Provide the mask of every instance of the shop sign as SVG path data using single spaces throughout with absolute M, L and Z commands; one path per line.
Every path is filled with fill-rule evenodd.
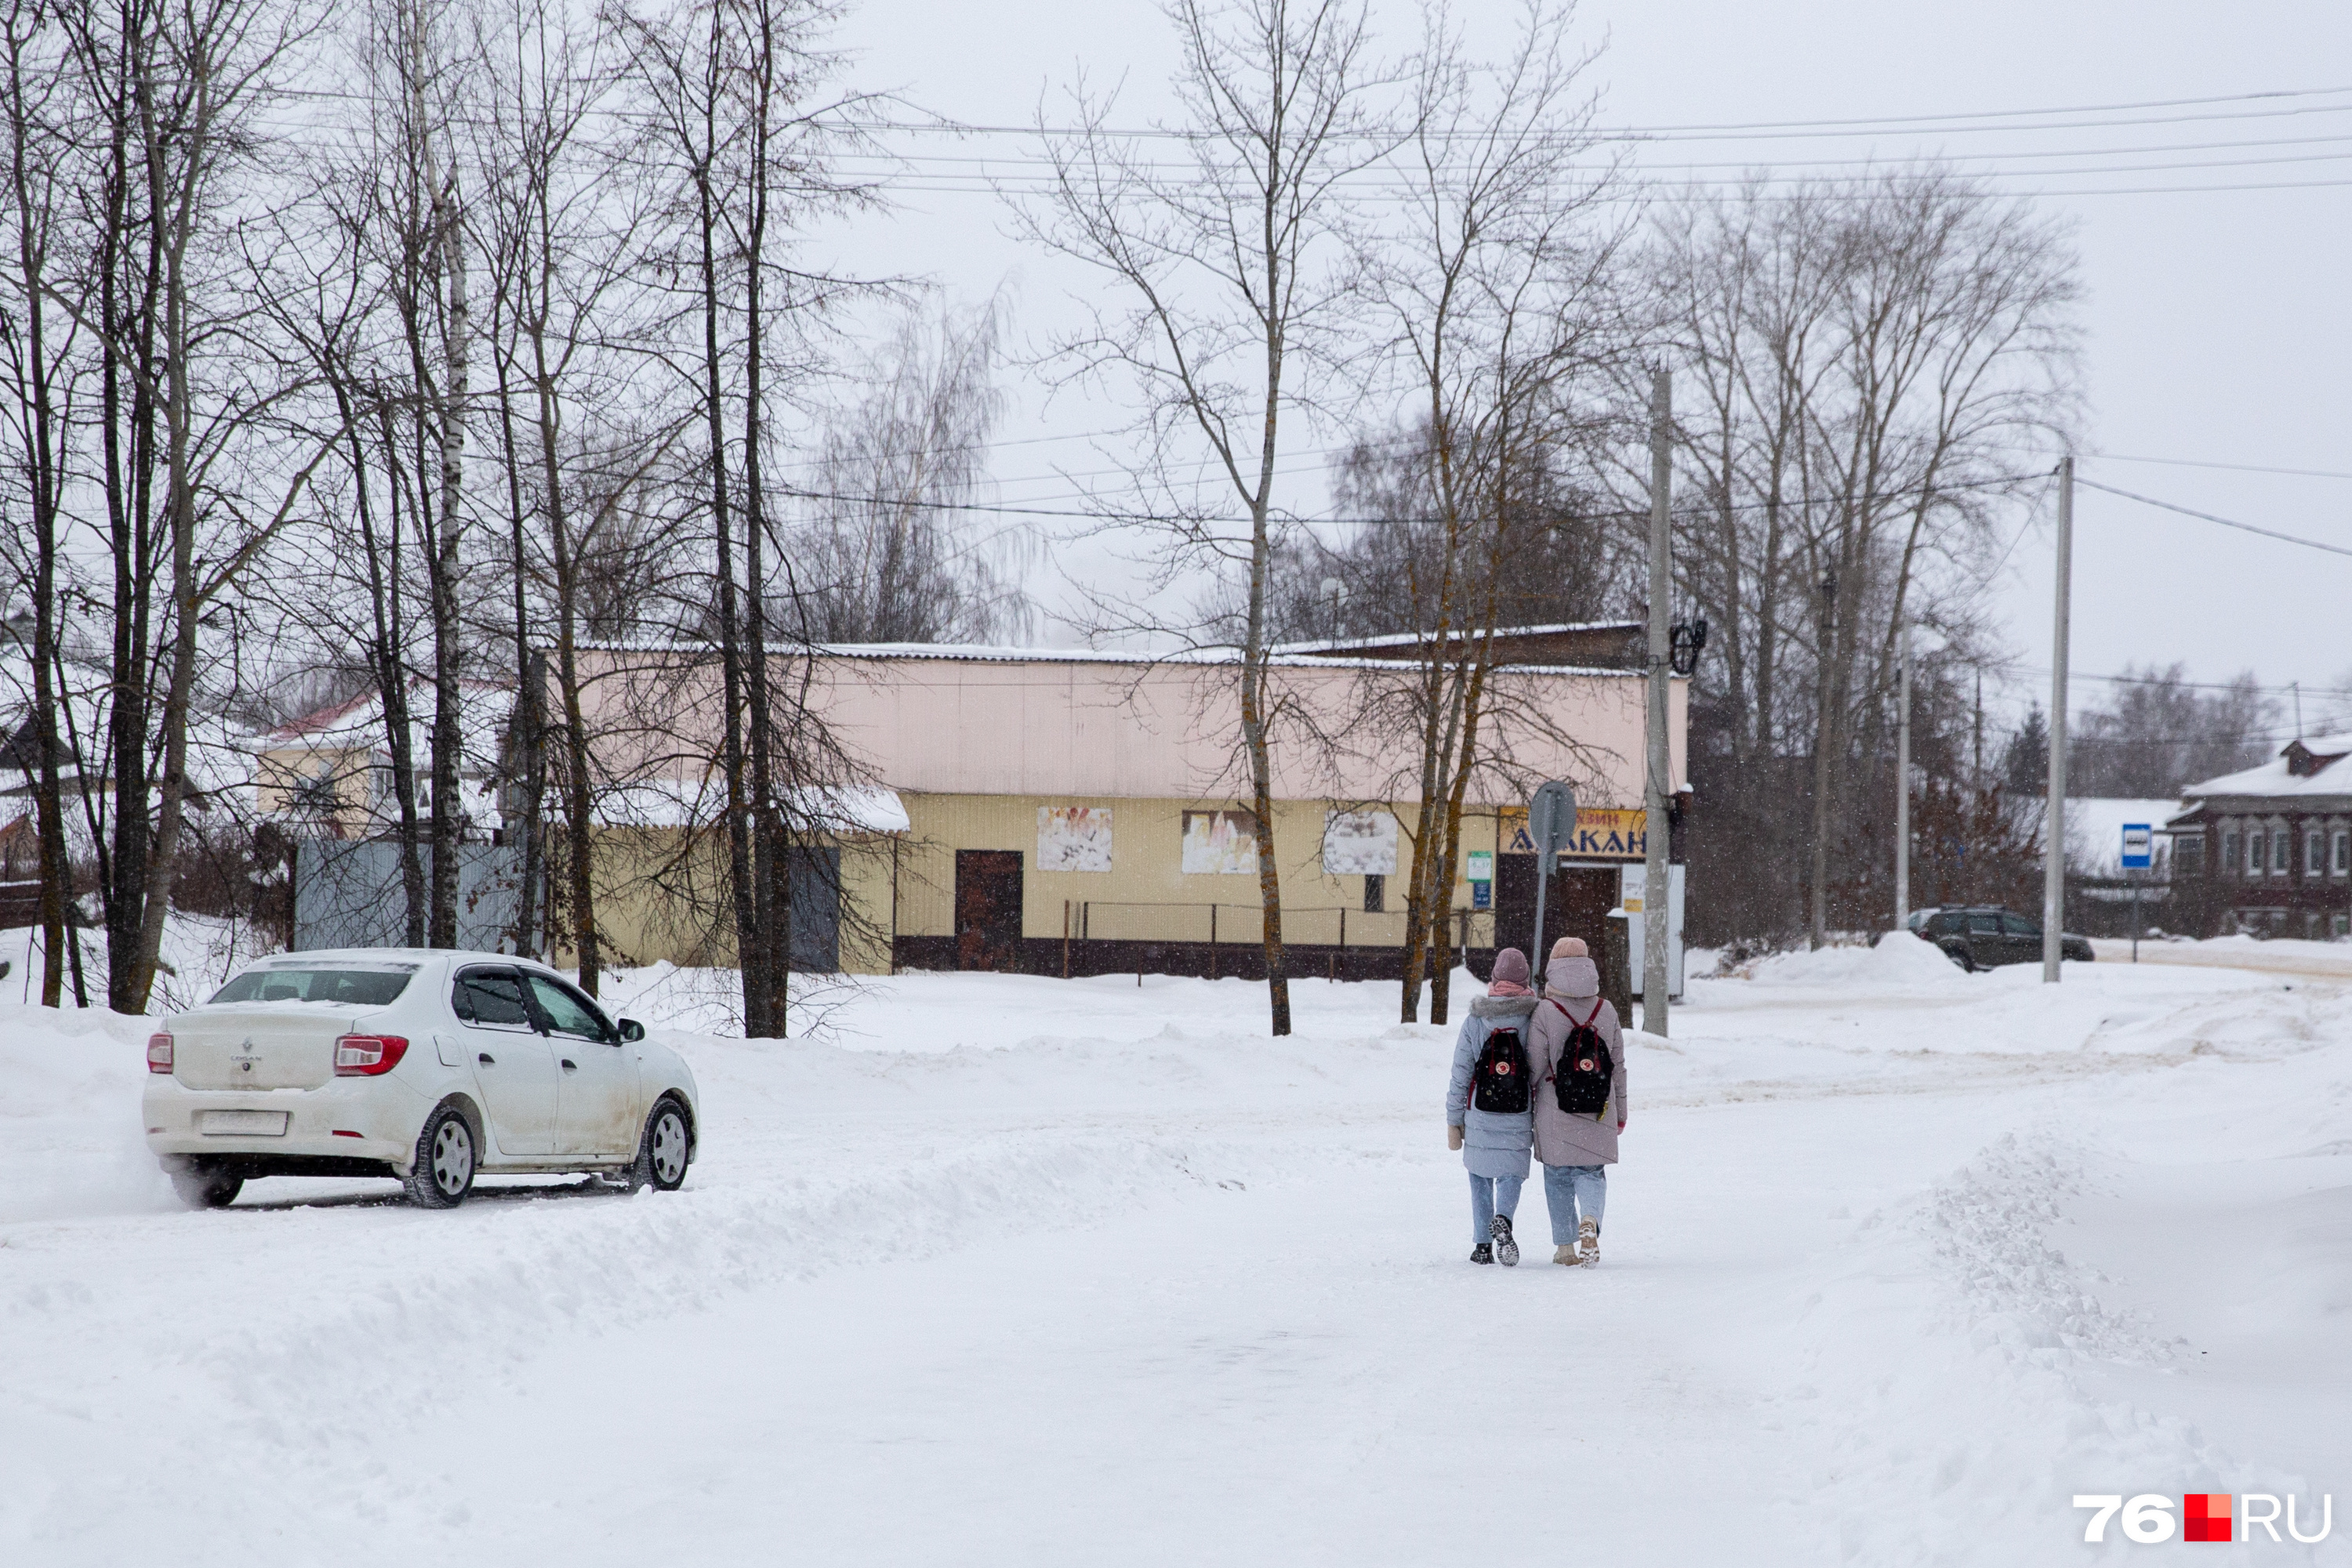
M 1575 827 L 1563 852 L 1565 858 L 1580 860 L 1643 860 L 1646 856 L 1645 810 L 1579 806 Z M 1533 854 L 1535 847 L 1528 833 L 1527 812 L 1524 807 L 1506 807 L 1501 814 L 1506 852 Z

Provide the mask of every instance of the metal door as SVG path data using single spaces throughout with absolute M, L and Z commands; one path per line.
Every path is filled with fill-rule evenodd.
M 1556 870 L 1547 895 L 1544 932 L 1537 952 L 1528 956 L 1539 972 L 1553 942 L 1565 934 L 1582 937 L 1595 960 L 1601 959 L 1608 910 L 1615 905 L 1618 874 L 1614 867 L 1571 863 Z M 1535 910 L 1536 856 L 1506 853 L 1497 857 L 1495 898 L 1496 946 L 1525 948 L 1530 938 Z
M 955 906 L 959 969 L 1012 973 L 1018 972 L 1023 911 L 1023 858 L 1019 851 L 958 850 L 955 864 Z

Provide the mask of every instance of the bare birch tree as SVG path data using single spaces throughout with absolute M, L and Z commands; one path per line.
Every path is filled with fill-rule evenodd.
M 1508 562 L 1525 536 L 1546 526 L 1554 463 L 1580 442 L 1591 416 L 1582 384 L 1627 346 L 1616 267 L 1623 225 L 1599 217 L 1612 170 L 1593 153 L 1591 97 L 1581 81 L 1591 57 L 1570 46 L 1571 5 L 1529 5 L 1504 58 L 1489 65 L 1467 58 L 1448 13 L 1433 9 L 1414 69 L 1413 134 L 1391 162 L 1405 201 L 1358 237 L 1360 288 L 1390 333 L 1387 348 L 1418 429 L 1408 452 L 1425 469 L 1416 489 L 1429 507 L 1417 566 L 1416 669 L 1408 706 L 1418 742 L 1401 1010 L 1416 1019 L 1424 975 L 1433 983 L 1431 1021 L 1444 1022 L 1452 963 L 1452 906 L 1467 787 L 1481 761 L 1480 738 Z
M 879 372 L 848 405 L 828 418 L 820 441 L 808 521 L 791 541 L 799 561 L 796 607 L 811 640 L 846 642 L 992 642 L 1013 637 L 1027 621 L 1027 599 L 999 568 L 1026 559 L 1019 540 L 974 539 L 958 510 L 978 500 L 987 470 L 987 449 L 1004 401 L 994 382 L 1001 314 L 992 305 L 964 319 L 943 310 L 934 322 L 908 314 L 882 356 Z
M 1165 463 L 1178 447 L 1204 452 L 1248 529 L 1237 538 L 1212 510 L 1185 505 L 1160 533 L 1155 559 L 1167 578 L 1204 566 L 1245 574 L 1246 589 L 1234 657 L 1238 720 L 1237 749 L 1255 818 L 1272 1033 L 1291 1032 L 1274 820 L 1272 740 L 1279 700 L 1270 678 L 1267 595 L 1279 525 L 1276 481 L 1286 434 L 1306 418 L 1316 360 L 1338 350 L 1355 303 L 1344 282 L 1349 177 L 1375 164 L 1395 141 L 1373 96 L 1385 83 L 1371 53 L 1368 12 L 1360 0 L 1169 0 L 1164 8 L 1181 54 L 1172 86 L 1180 115 L 1140 147 L 1112 126 L 1115 99 L 1074 87 L 1075 132 L 1048 132 L 1052 195 L 1018 211 L 1030 236 L 1105 276 L 1122 303 L 1096 310 L 1091 326 L 1060 344 L 1061 359 L 1077 374 L 1129 379 L 1142 392 L 1153 448 Z

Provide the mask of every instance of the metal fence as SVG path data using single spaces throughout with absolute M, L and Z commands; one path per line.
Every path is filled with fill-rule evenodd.
M 397 842 L 387 840 L 353 841 L 305 837 L 295 844 L 293 949 L 402 946 L 405 939 L 406 908 Z M 519 913 L 520 851 L 515 847 L 469 844 L 458 847 L 457 947 L 501 952 L 509 949 Z M 434 858 L 429 846 L 418 847 L 428 887 Z
M 1071 941 L 1174 942 L 1242 946 L 1263 945 L 1263 907 L 1257 904 L 1071 900 L 1066 903 L 1066 934 Z M 1372 911 L 1341 906 L 1285 907 L 1281 912 L 1285 944 L 1358 948 L 1402 948 L 1405 938 L 1406 919 L 1402 910 Z M 1454 910 L 1454 940 L 1457 946 L 1492 945 L 1494 915 L 1491 910 Z

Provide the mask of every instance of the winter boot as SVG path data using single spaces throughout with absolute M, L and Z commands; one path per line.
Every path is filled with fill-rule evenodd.
M 1596 1267 L 1600 1257 L 1598 1244 L 1600 1223 L 1596 1218 L 1585 1217 L 1580 1221 L 1577 1264 L 1583 1267 Z
M 1483 1265 L 1491 1264 L 1494 1260 L 1491 1244 L 1482 1242 L 1475 1246 L 1469 1260 L 1475 1264 Z
M 1553 1262 L 1558 1265 L 1576 1267 L 1578 1260 L 1573 1244 L 1562 1244 L 1556 1247 Z
M 1519 1248 L 1514 1237 L 1511 1220 L 1507 1215 L 1496 1215 L 1489 1225 L 1495 1258 L 1505 1267 L 1515 1267 L 1519 1260 Z

